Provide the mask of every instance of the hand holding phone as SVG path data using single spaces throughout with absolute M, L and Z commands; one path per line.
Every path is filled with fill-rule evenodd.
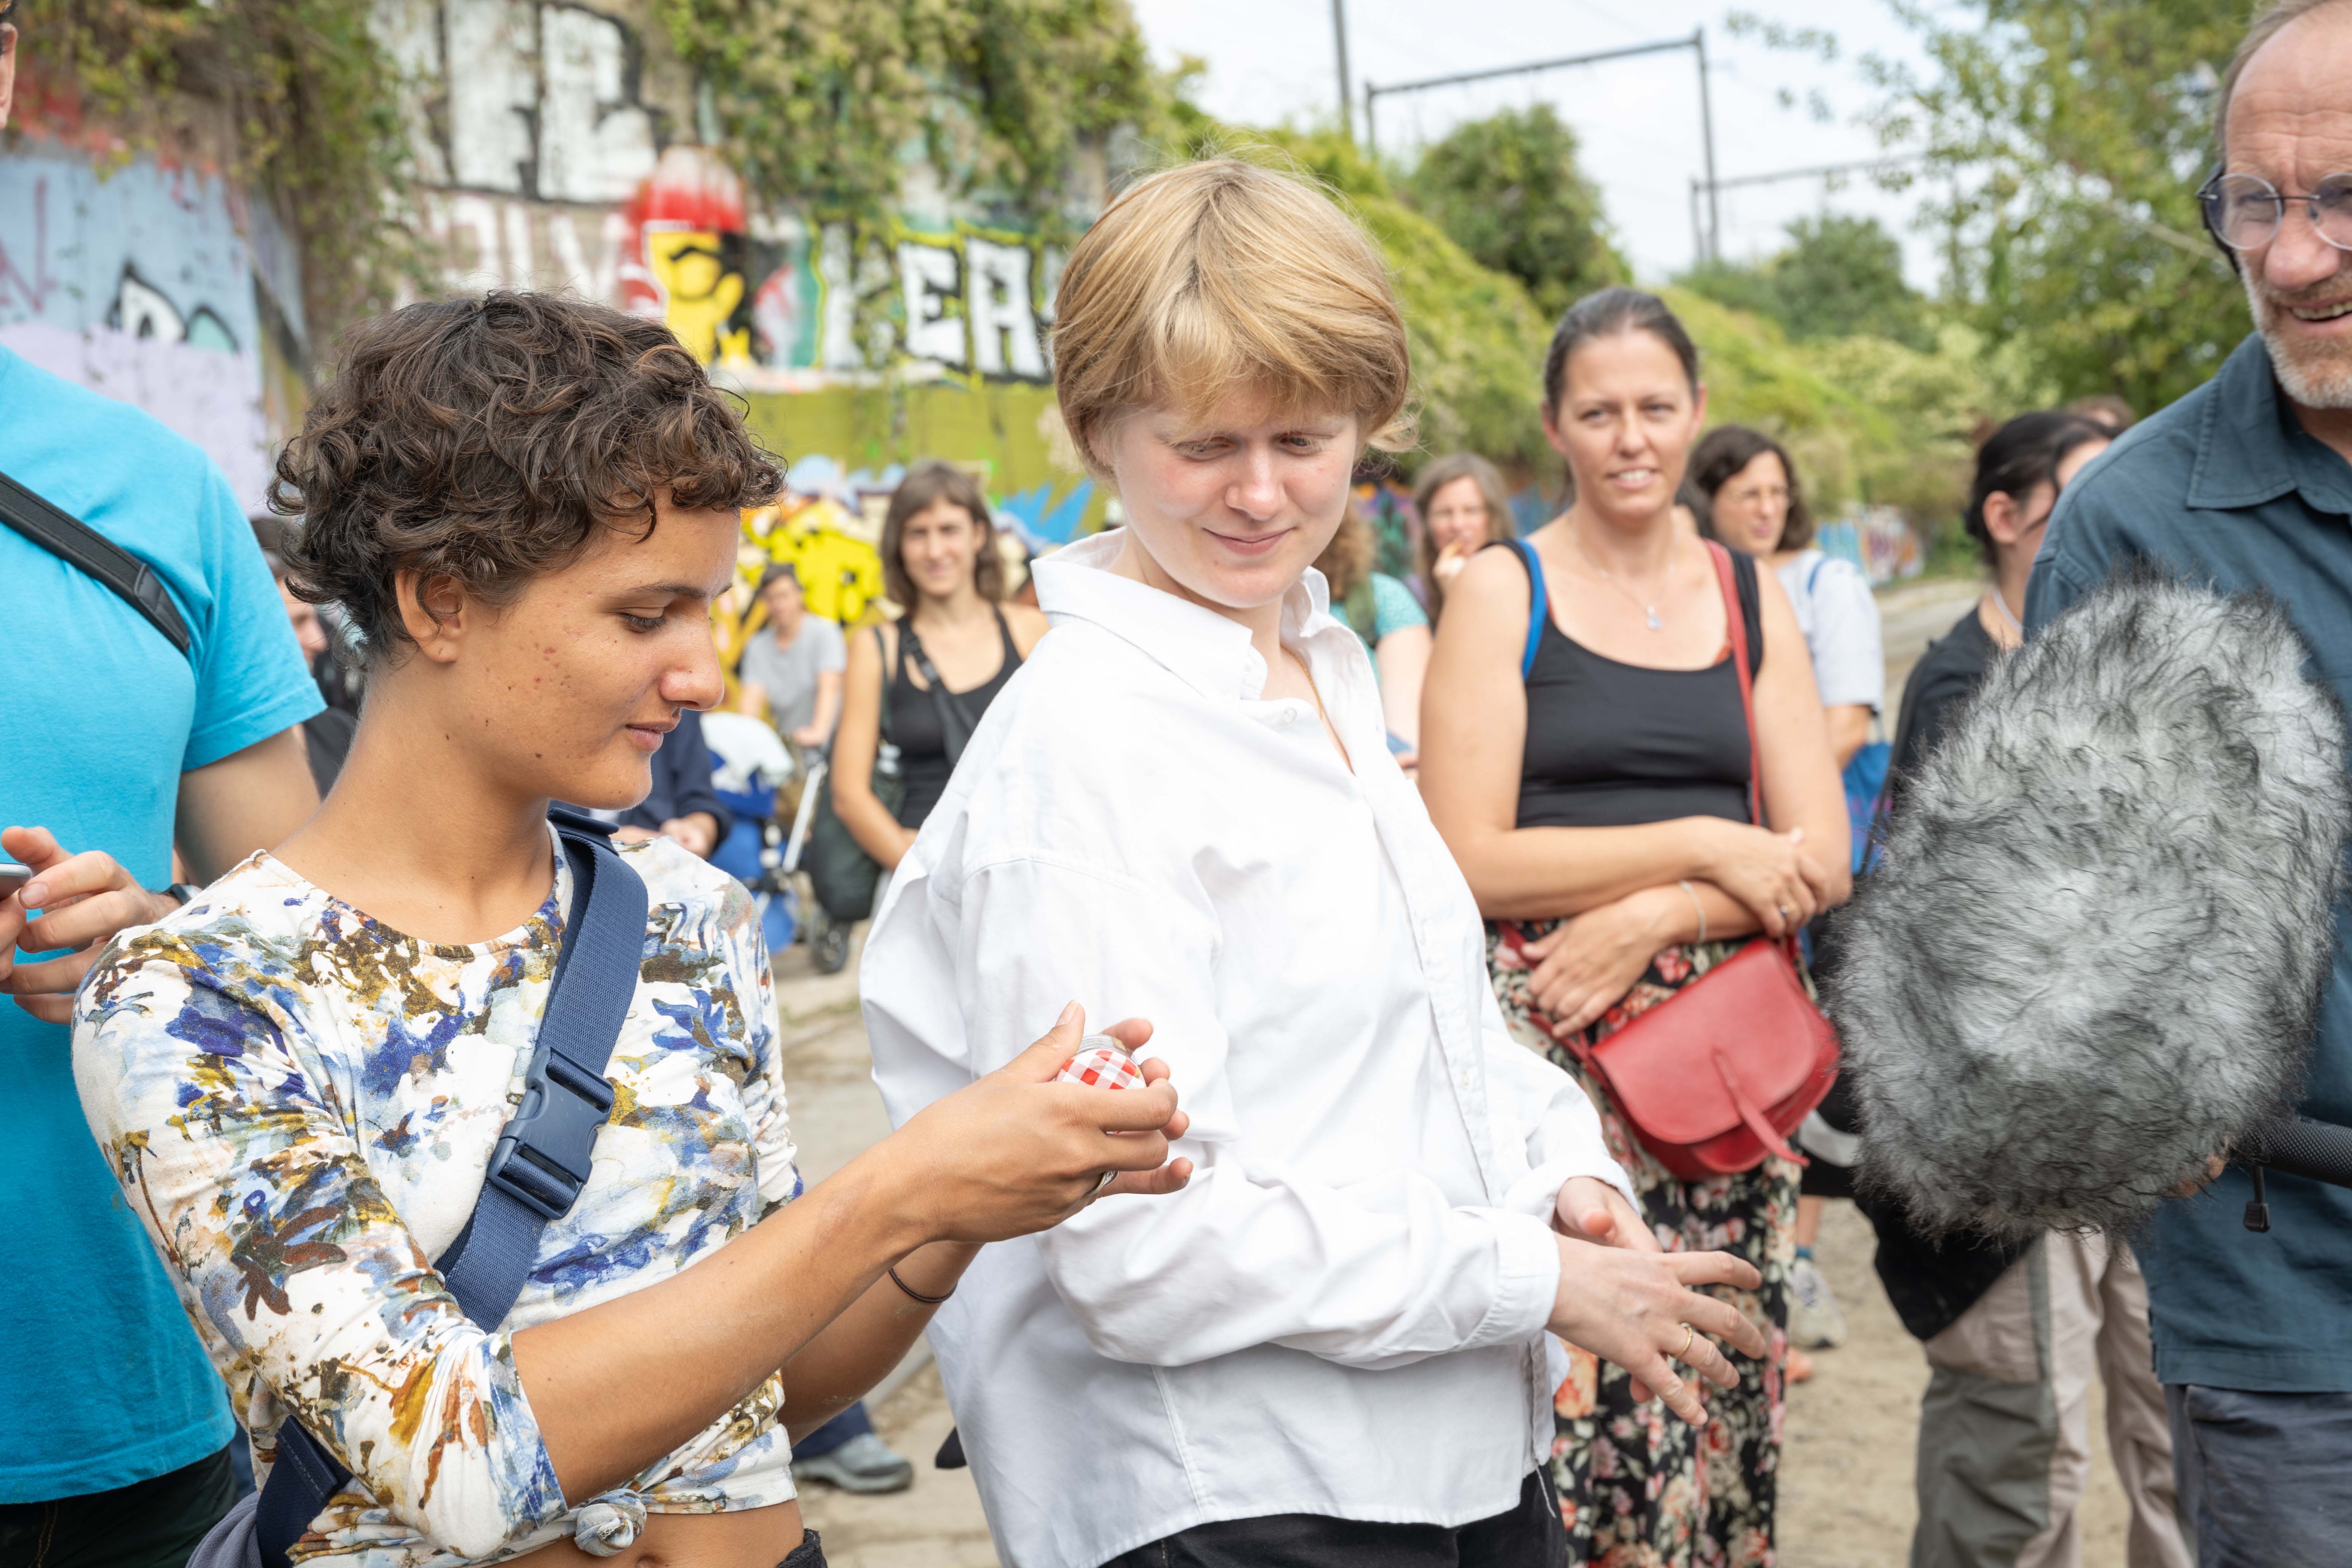
M 31 868 L 11 861 L 0 860 L 0 899 L 5 899 L 17 893 L 33 876 Z
M 24 869 L 30 880 L 14 882 L 10 895 L 0 899 L 0 993 L 12 996 L 16 1005 L 48 1023 L 69 1024 L 76 990 L 109 941 L 123 929 L 157 921 L 173 901 L 146 890 L 127 870 L 103 851 L 69 852 L 45 828 L 12 826 L 0 829 L 0 854 L 8 857 L 11 870 Z M 36 921 L 25 906 L 26 892 L 33 890 L 43 913 Z M 26 952 L 60 952 L 62 956 L 29 963 L 21 961 Z

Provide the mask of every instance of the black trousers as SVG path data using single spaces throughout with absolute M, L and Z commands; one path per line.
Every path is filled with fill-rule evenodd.
M 1271 1515 L 1207 1523 L 1122 1553 L 1102 1568 L 1566 1568 L 1568 1542 L 1550 1483 L 1538 1470 L 1525 1478 L 1518 1504 L 1505 1512 L 1462 1527 L 1367 1522 L 1302 1514 Z
M 47 1501 L 0 1505 L 0 1568 L 183 1568 L 203 1537 L 227 1511 L 239 1494 L 226 1447 L 215 1455 L 177 1470 L 117 1489 Z

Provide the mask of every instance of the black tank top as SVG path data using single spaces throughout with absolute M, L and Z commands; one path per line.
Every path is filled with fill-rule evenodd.
M 918 830 L 942 796 L 952 771 L 937 700 L 929 689 L 915 687 L 908 676 L 907 622 L 900 623 L 896 666 L 887 695 L 894 739 L 907 788 L 897 817 L 901 826 Z M 998 672 L 979 686 L 950 696 L 975 728 L 993 699 L 1023 662 L 1002 610 L 993 607 L 1003 643 L 1003 659 Z
M 1517 822 L 1518 826 L 1617 826 L 1704 815 L 1748 823 L 1751 756 L 1738 677 L 1729 656 L 1696 671 L 1651 668 L 1613 660 L 1579 645 L 1559 630 L 1539 585 L 1534 600 L 1543 615 L 1532 666 L 1525 673 L 1527 723 Z M 1763 648 L 1757 568 L 1751 557 L 1733 552 L 1734 583 L 1748 637 L 1751 679 L 1762 663 Z M 1534 563 L 1516 547 L 1511 552 L 1533 574 Z

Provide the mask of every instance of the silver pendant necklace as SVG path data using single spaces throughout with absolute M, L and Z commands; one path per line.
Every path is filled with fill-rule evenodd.
M 2024 637 L 2024 629 L 2017 616 L 2007 605 L 2005 597 L 1999 587 L 1995 585 L 1990 596 L 2001 619 L 2006 625 L 2009 630 L 2021 646 Z
M 1654 602 L 1646 603 L 1619 581 L 1606 569 L 1600 565 L 1584 551 L 1571 526 L 1569 536 L 1572 546 L 1584 563 L 1612 587 L 1643 613 L 1648 629 L 1655 633 L 1664 629 L 1664 622 Z M 1672 543 L 1670 539 L 1666 578 L 1671 579 L 1671 562 Z

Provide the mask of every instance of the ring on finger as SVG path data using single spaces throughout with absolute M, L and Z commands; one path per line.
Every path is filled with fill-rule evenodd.
M 1685 1338 L 1681 1346 L 1675 1354 L 1674 1359 L 1686 1360 L 1696 1339 L 1696 1326 L 1685 1322 Z
M 1099 1196 L 1116 1179 L 1118 1173 L 1115 1169 L 1106 1169 L 1101 1173 L 1096 1186 L 1090 1194 L 1089 1198 Z

